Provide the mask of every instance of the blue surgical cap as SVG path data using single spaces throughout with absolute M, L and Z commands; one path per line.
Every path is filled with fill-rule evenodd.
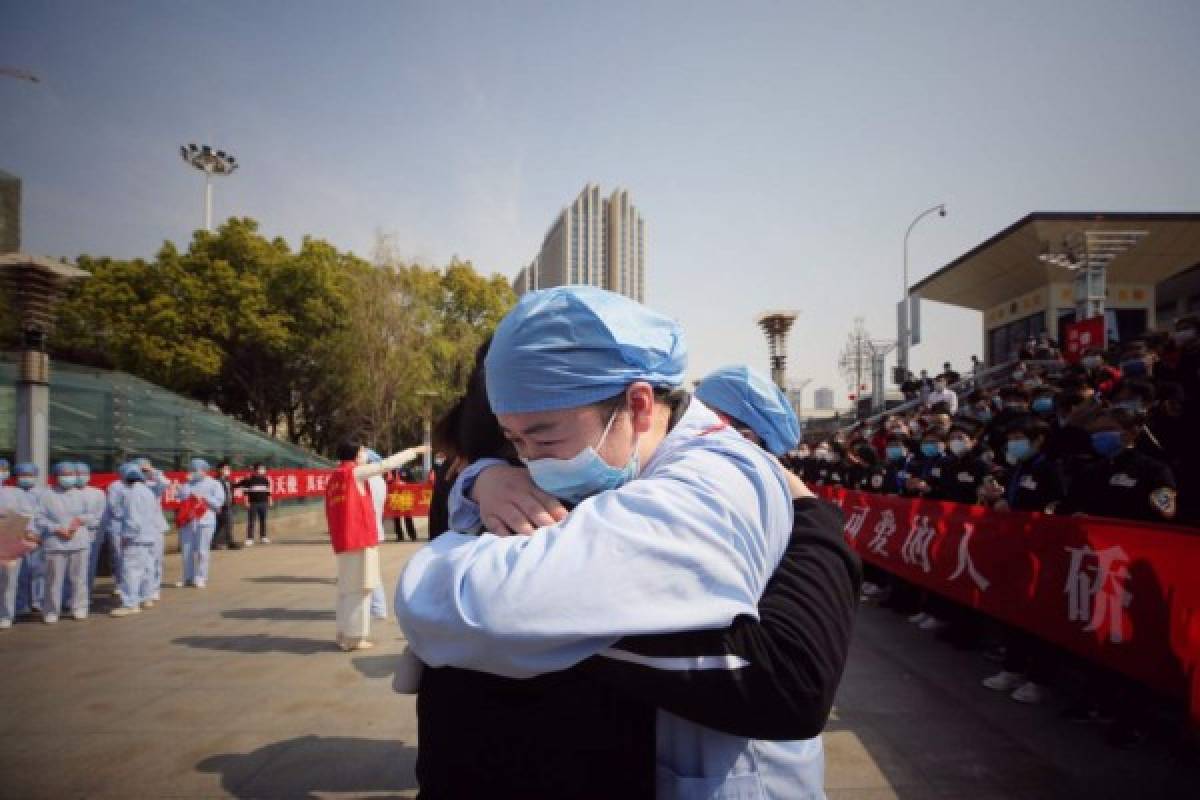
M 149 458 L 141 457 L 136 459 L 133 463 L 142 469 L 154 468 L 152 462 Z
M 55 464 L 53 471 L 54 475 L 58 476 L 66 474 L 76 474 L 77 470 L 74 462 L 63 461 Z
M 16 464 L 15 473 L 18 476 L 37 476 L 39 472 L 37 466 L 30 462 L 24 462 Z
M 781 456 L 795 447 L 800 437 L 800 425 L 795 413 L 784 393 L 772 382 L 747 366 L 731 366 L 719 369 L 704 378 L 696 388 L 695 394 L 704 404 L 745 424 L 762 439 L 767 450 Z
M 189 463 L 190 470 L 194 472 L 208 472 L 211 468 L 208 462 L 201 458 L 192 458 Z
M 492 410 L 497 414 L 520 413 L 582 407 L 614 396 L 636 381 L 645 381 L 656 387 L 676 387 L 681 384 L 688 359 L 682 328 L 674 321 L 624 296 L 593 287 L 570 286 L 527 292 L 498 325 L 485 362 L 486 385 Z
M 377 452 L 372 449 L 366 449 L 368 463 L 381 463 L 383 459 Z
M 76 462 L 75 466 L 78 474 L 85 475 L 90 475 L 91 472 L 90 467 L 87 463 L 83 462 Z
M 119 469 L 119 473 L 121 478 L 126 481 L 142 481 L 144 478 L 139 463 L 135 461 L 124 463 Z

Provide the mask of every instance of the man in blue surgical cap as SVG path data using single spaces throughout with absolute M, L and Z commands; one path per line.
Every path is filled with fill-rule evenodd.
M 206 460 L 194 457 L 190 462 L 187 480 L 180 488 L 181 513 L 184 507 L 194 510 L 180 527 L 180 535 L 183 575 L 176 587 L 190 585 L 198 589 L 205 589 L 208 581 L 211 545 L 216 526 L 216 512 L 224 506 L 225 492 L 222 484 L 208 474 L 211 468 Z
M 518 677 L 565 669 L 593 655 L 606 654 L 622 636 L 722 628 L 740 614 L 754 615 L 767 578 L 779 563 L 793 525 L 789 482 L 778 463 L 723 423 L 711 410 L 678 391 L 686 364 L 686 347 L 678 324 L 623 297 L 590 287 L 564 287 L 527 293 L 497 328 L 485 365 L 491 406 L 529 471 L 481 461 L 465 472 L 455 492 L 478 500 L 478 512 L 489 531 L 532 532 L 531 519 L 544 526 L 528 537 L 444 535 L 411 558 L 397 587 L 396 614 L 414 651 L 425 661 Z M 821 797 L 822 760 L 820 739 L 767 743 L 721 733 L 660 711 L 658 719 L 658 797 L 709 797 L 720 791 L 740 791 L 744 797 Z M 538 507 L 516 507 L 504 485 L 531 479 L 542 490 Z M 577 505 L 565 520 L 554 497 Z
M 748 366 L 729 366 L 717 370 L 703 379 L 696 387 L 695 396 L 716 412 L 719 418 L 779 458 L 794 449 L 799 440 L 801 432 L 798 419 L 786 396 L 778 386 Z
M 109 612 L 112 617 L 123 617 L 140 613 L 143 608 L 151 607 L 159 587 L 158 574 L 155 561 L 164 534 L 168 528 L 158 497 L 146 484 L 143 470 L 136 462 L 123 464 L 119 471 L 124 488 L 120 496 L 120 533 L 122 561 L 120 594 L 122 605 Z

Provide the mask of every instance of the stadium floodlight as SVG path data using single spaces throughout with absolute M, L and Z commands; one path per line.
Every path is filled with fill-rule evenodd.
M 204 173 L 205 177 L 204 202 L 204 229 L 210 232 L 212 228 L 212 177 L 217 176 L 229 176 L 238 169 L 239 164 L 234 156 L 223 150 L 216 150 L 208 144 L 197 146 L 194 142 L 180 147 L 180 154 L 185 163 Z

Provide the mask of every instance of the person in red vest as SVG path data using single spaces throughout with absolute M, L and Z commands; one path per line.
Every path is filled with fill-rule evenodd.
M 337 559 L 338 573 L 338 600 L 335 614 L 338 646 L 345 651 L 369 649 L 374 644 L 368 639 L 370 620 L 369 608 L 372 591 L 381 583 L 378 551 L 379 537 L 368 479 L 399 467 L 425 451 L 423 447 L 410 448 L 375 463 L 368 463 L 368 450 L 361 444 L 352 440 L 339 446 L 337 452 L 339 463 L 331 475 L 325 492 L 325 508 L 331 543 Z

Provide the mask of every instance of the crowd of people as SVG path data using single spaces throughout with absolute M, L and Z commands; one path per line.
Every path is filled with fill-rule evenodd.
M 1173 525 L 1180 535 L 1194 534 L 1200 522 L 1200 340 L 1196 317 L 1183 317 L 1169 331 L 1147 335 L 1105 348 L 1089 348 L 1073 364 L 1064 360 L 1057 344 L 1046 336 L 1025 343 L 1011 368 L 986 381 L 977 367 L 965 379 L 949 367 L 933 378 L 926 375 L 902 387 L 910 402 L 895 411 L 801 445 L 786 458 L 787 464 L 813 486 L 840 486 L 866 492 L 979 505 L 995 511 L 1094 516 Z M 983 627 L 946 601 L 924 595 L 878 568 L 868 566 L 863 598 L 911 613 L 910 621 L 961 643 L 977 643 Z M 1042 703 L 1063 658 L 1044 644 L 1010 631 L 997 638 L 1004 668 L 984 681 L 986 688 L 1007 692 L 1016 702 Z M 1107 717 L 1093 696 L 1068 705 L 1067 715 L 1085 720 Z M 1110 738 L 1120 744 L 1136 743 L 1142 734 L 1127 717 Z
M 9 485 L 10 463 L 0 458 L 0 510 L 28 517 L 23 556 L 0 565 L 0 629 L 9 629 L 19 614 L 37 613 L 47 625 L 66 617 L 81 621 L 89 616 L 102 554 L 106 558 L 113 577 L 118 605 L 108 612 L 113 617 L 126 617 L 154 607 L 161 597 L 165 536 L 170 527 L 162 503 L 173 483 L 145 457 L 119 466 L 117 479 L 103 489 L 92 485 L 91 469 L 85 462 L 61 461 L 55 464 L 47 486 L 33 463 L 19 463 L 11 471 L 15 480 Z M 210 549 L 239 548 L 232 531 L 235 490 L 246 492 L 249 522 L 246 546 L 253 545 L 256 520 L 260 543 L 268 543 L 266 524 L 267 508 L 273 503 L 265 466 L 257 463 L 249 476 L 235 483 L 230 466 L 222 461 L 215 474 L 207 461 L 191 459 L 186 480 L 176 486 L 175 498 L 179 503 L 174 522 L 178 529 L 183 573 L 175 587 L 206 588 L 209 579 Z

